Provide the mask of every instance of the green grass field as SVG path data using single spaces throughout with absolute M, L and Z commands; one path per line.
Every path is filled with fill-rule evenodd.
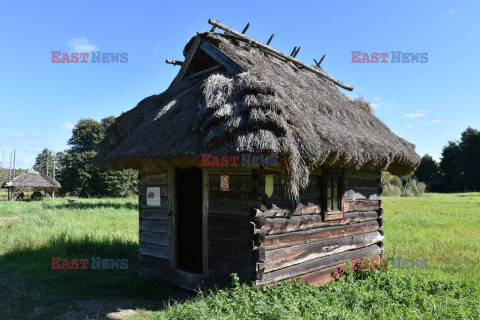
M 400 257 L 406 259 L 428 259 L 428 269 L 387 270 L 365 270 L 353 273 L 324 287 L 310 287 L 303 285 L 286 283 L 273 288 L 258 289 L 247 285 L 237 285 L 234 289 L 202 294 L 188 301 L 163 306 L 168 299 L 182 297 L 182 292 L 161 281 L 137 277 L 138 259 L 138 212 L 137 199 L 101 199 L 95 200 L 79 199 L 71 205 L 65 199 L 37 202 L 14 202 L 0 201 L 0 319 L 85 319 L 101 319 L 119 309 L 142 309 L 135 313 L 117 313 L 124 318 L 146 319 L 341 319 L 480 319 L 480 193 L 442 195 L 430 194 L 421 198 L 384 198 L 385 257 Z M 51 270 L 51 257 L 74 258 L 128 258 L 128 270 Z

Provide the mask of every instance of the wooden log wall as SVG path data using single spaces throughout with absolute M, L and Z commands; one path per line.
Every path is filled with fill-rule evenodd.
M 314 283 L 323 283 L 330 270 L 344 268 L 347 261 L 353 258 L 368 256 L 378 256 L 382 251 L 383 232 L 381 228 L 383 224 L 380 195 L 382 191 L 380 177 L 380 172 L 367 171 L 345 172 L 344 199 L 344 214 L 342 219 L 325 221 L 321 214 L 321 204 L 320 175 L 311 175 L 309 187 L 302 194 L 299 202 L 295 208 L 287 206 L 288 200 L 284 195 L 284 186 L 281 182 L 281 176 L 275 176 L 275 191 L 269 201 L 263 203 L 260 209 L 251 209 L 250 214 L 255 225 L 254 233 L 260 235 L 258 244 L 259 256 L 264 259 L 256 262 L 257 276 L 257 284 L 261 285 L 275 281 L 283 281 L 294 276 L 298 276 Z
M 169 216 L 168 212 L 169 198 L 169 193 L 167 176 L 167 172 L 155 173 L 145 173 L 139 172 L 139 223 L 140 273 L 148 275 L 153 274 L 164 273 L 169 264 L 169 238 Z M 148 206 L 146 197 L 147 187 L 160 187 L 160 191 L 161 199 L 160 206 Z
M 284 280 L 296 276 L 313 283 L 323 283 L 331 270 L 341 270 L 349 259 L 367 256 L 378 256 L 382 251 L 382 221 L 380 172 L 364 171 L 345 173 L 344 214 L 342 219 L 324 221 L 322 214 L 321 174 L 312 174 L 307 188 L 301 193 L 299 203 L 293 204 L 288 197 L 280 172 L 240 168 L 210 167 L 208 171 L 208 251 L 207 268 L 208 280 L 220 285 L 228 285 L 231 281 L 230 273 L 237 273 L 242 281 L 256 281 L 258 285 Z M 140 270 L 146 274 L 156 270 L 161 273 L 170 273 L 169 233 L 168 194 L 167 172 L 151 174 L 140 174 L 139 194 L 140 206 Z M 161 207 L 147 207 L 145 195 L 147 186 L 161 186 Z M 274 190 L 270 198 L 265 193 L 265 177 L 268 173 L 274 176 Z M 229 175 L 229 191 L 221 191 L 220 186 L 221 175 Z

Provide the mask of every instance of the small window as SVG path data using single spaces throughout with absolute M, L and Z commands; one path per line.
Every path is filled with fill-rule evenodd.
M 325 195 L 324 200 L 324 216 L 325 220 L 332 220 L 339 219 L 343 218 L 343 176 L 342 172 L 330 170 L 326 169 L 324 176 Z

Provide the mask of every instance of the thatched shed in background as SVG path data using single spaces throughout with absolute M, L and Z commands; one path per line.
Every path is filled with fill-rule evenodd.
M 60 183 L 53 178 L 50 177 L 33 169 L 27 171 L 6 182 L 2 186 L 2 188 L 7 188 L 9 191 L 9 199 L 15 200 L 17 196 L 21 193 L 23 188 L 44 188 L 46 193 L 46 189 L 52 189 L 52 198 L 54 198 L 54 190 L 61 187 Z M 14 193 L 18 190 L 17 194 Z
M 378 258 L 382 250 L 381 170 L 387 170 L 395 174 L 408 174 L 418 166 L 420 160 L 412 144 L 397 136 L 372 114 L 359 108 L 334 86 L 342 83 L 325 74 L 320 66 L 308 66 L 237 32 L 217 24 L 229 33 L 200 32 L 190 40 L 184 51 L 185 59 L 177 76 L 165 92 L 145 98 L 133 109 L 121 115 L 109 129 L 96 158 L 97 165 L 106 168 L 133 168 L 139 170 L 140 232 L 140 273 L 158 276 L 184 287 L 192 288 L 204 284 L 228 284 L 230 273 L 237 273 L 243 281 L 255 281 L 260 285 L 297 276 L 311 283 L 323 283 L 345 268 L 346 262 L 352 258 L 368 256 Z M 232 164 L 232 157 L 239 157 L 238 165 Z M 216 163 L 214 155 L 223 160 Z

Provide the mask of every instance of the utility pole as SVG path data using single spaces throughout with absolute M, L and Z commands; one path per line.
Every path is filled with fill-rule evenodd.
M 11 176 L 12 170 L 11 172 L 12 168 L 12 153 L 11 151 L 10 159 L 9 174 L 9 179 L 10 181 L 12 177 Z
M 16 178 L 15 177 L 15 170 L 16 154 L 16 149 L 14 149 L 13 158 L 13 175 L 12 179 Z
M 54 151 L 53 156 L 53 179 L 55 179 L 55 175 L 56 159 L 56 154 Z M 55 198 L 55 188 L 53 188 L 52 195 L 52 199 L 54 202 Z
M 4 159 L 5 147 L 3 147 L 2 152 L 3 150 L 2 155 L 2 160 L 0 168 L 0 181 L 2 181 L 3 177 L 3 173 Z

